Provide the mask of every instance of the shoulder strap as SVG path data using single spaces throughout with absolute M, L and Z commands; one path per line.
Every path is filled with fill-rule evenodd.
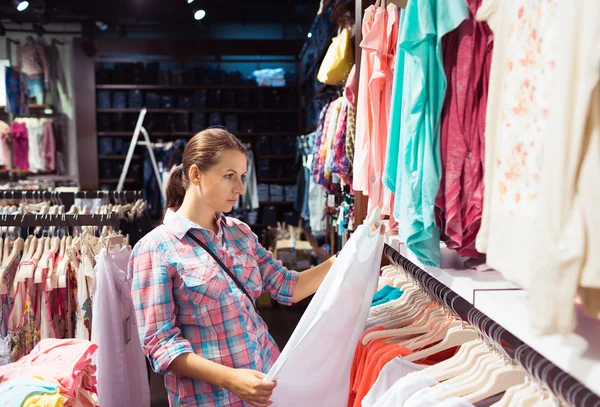
M 259 313 L 255 303 L 253 299 L 243 285 L 233 273 L 214 253 L 207 245 L 202 242 L 197 238 L 188 230 L 187 236 L 189 237 L 202 247 L 205 251 L 209 253 L 213 258 L 228 275 L 235 283 L 241 291 L 245 294 L 252 304 L 256 312 Z

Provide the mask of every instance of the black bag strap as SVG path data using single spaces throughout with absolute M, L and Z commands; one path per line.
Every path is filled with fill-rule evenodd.
M 198 244 L 207 252 L 213 257 L 213 258 L 228 275 L 235 283 L 241 291 L 245 294 L 252 304 L 256 312 L 259 313 L 255 303 L 253 299 L 243 285 L 227 266 L 221 261 L 207 245 L 202 242 L 191 233 L 191 231 L 188 231 L 187 235 Z

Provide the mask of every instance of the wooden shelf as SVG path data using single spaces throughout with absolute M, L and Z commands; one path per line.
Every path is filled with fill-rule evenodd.
M 261 178 L 256 182 L 261 183 L 284 184 L 295 184 L 296 182 L 296 178 Z
M 198 90 L 207 89 L 230 90 L 261 89 L 279 90 L 280 89 L 297 89 L 297 86 L 272 87 L 252 85 L 217 85 L 219 84 L 211 85 L 159 85 L 137 84 L 108 84 L 106 85 L 97 85 L 95 89 L 102 90 Z
M 226 109 L 196 109 L 192 108 L 188 109 L 183 109 L 171 108 L 169 109 L 147 109 L 147 113 L 186 113 L 190 112 L 213 113 L 298 113 L 301 109 L 296 108 L 294 109 Z M 141 109 L 128 109 L 130 108 L 120 109 L 107 108 L 103 109 L 97 109 L 97 113 L 139 113 Z
M 257 133 L 240 133 L 236 136 L 243 137 L 275 137 L 296 136 L 299 134 L 296 132 L 279 132 L 261 133 L 255 132 Z M 192 137 L 198 133 L 194 132 L 150 132 L 148 136 L 152 137 L 179 138 Z M 97 135 L 99 137 L 133 137 L 133 131 L 130 132 L 98 132 Z
M 36 104 L 31 104 L 27 107 L 29 107 L 29 109 L 53 109 L 53 107 L 52 105 L 44 104 L 40 105 Z M 4 110 L 5 106 L 0 106 L 0 109 Z
M 262 206 L 291 206 L 295 203 L 292 201 L 259 201 L 259 204 Z
M 97 157 L 100 160 L 124 160 L 126 159 L 126 155 L 101 155 Z M 141 156 L 137 155 L 133 155 L 132 158 L 132 160 L 140 160 L 141 158 Z
M 113 184 L 117 184 L 119 182 L 119 178 L 100 178 L 99 181 L 99 183 Z M 125 181 L 125 183 L 132 183 L 139 182 L 139 180 L 134 178 L 126 178 Z

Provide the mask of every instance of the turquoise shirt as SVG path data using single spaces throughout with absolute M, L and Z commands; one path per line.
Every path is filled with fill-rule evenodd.
M 409 0 L 405 10 L 401 12 L 397 60 L 397 68 L 395 75 L 389 143 L 384 181 L 388 187 L 393 187 L 396 196 L 394 214 L 400 225 L 400 237 L 423 264 L 440 266 L 439 231 L 435 223 L 434 206 L 441 176 L 440 140 L 440 117 L 446 90 L 446 80 L 441 52 L 441 38 L 456 27 L 470 15 L 465 0 Z
M 40 394 L 49 394 L 57 392 L 58 386 L 35 378 L 29 378 L 21 377 L 9 380 L 0 386 L 0 406 L 22 406 L 28 397 Z

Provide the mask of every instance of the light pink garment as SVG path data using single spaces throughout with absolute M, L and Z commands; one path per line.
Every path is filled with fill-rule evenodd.
M 45 83 L 48 84 L 50 73 L 49 64 L 45 49 L 41 44 L 35 43 L 30 43 L 18 47 L 18 58 L 21 71 L 26 74 L 31 78 L 36 77 L 42 77 Z
M 40 377 L 44 380 L 58 385 L 60 394 L 68 400 L 74 400 L 81 401 L 78 394 L 81 390 L 97 394 L 95 374 L 96 369 L 92 362 L 91 356 L 99 347 L 91 342 L 77 339 L 44 339 L 27 355 L 16 362 L 0 367 L 0 382 L 4 382 L 17 377 Z M 90 404 L 78 403 L 67 403 L 66 405 L 82 405 L 86 406 Z
M 44 123 L 43 138 L 42 150 L 42 154 L 44 165 L 47 170 L 54 171 L 56 166 L 55 158 L 56 152 L 55 139 L 52 126 L 52 120 L 49 120 Z
M 355 151 L 353 165 L 354 172 L 353 185 L 354 190 L 360 191 L 365 195 L 370 195 L 370 185 L 368 169 L 370 162 L 370 137 L 373 119 L 371 117 L 369 81 L 373 67 L 373 55 L 362 48 L 361 55 L 361 61 L 359 75 L 359 83 L 357 99 L 356 122 Z M 363 38 L 367 37 L 373 24 L 375 13 L 377 8 L 371 4 L 365 11 L 363 20 L 362 31 Z
M 12 158 L 10 150 L 11 140 L 10 126 L 6 123 L 0 120 L 0 165 L 4 165 L 8 169 L 12 169 Z

